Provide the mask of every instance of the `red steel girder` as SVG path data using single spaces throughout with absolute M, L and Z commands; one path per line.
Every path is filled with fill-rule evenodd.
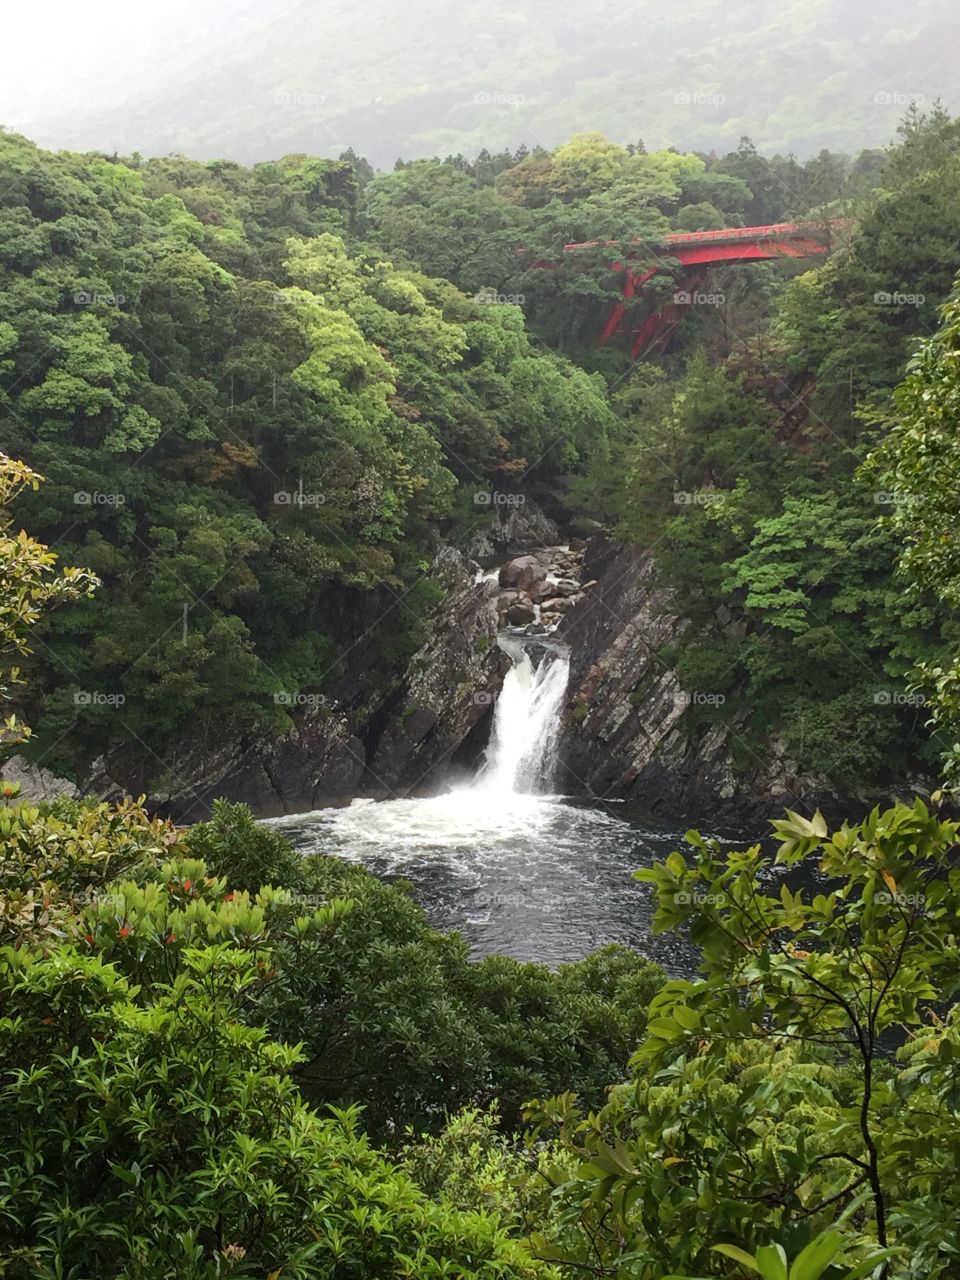
M 662 257 L 662 263 L 636 273 L 624 262 L 613 263 L 611 268 L 624 273 L 622 300 L 614 306 L 604 326 L 599 342 L 602 346 L 610 342 L 621 326 L 629 303 L 642 285 L 659 273 L 669 271 L 671 260 L 685 268 L 685 277 L 714 264 L 774 260 L 780 258 L 797 259 L 829 253 L 832 227 L 845 227 L 850 223 L 837 221 L 829 223 L 774 224 L 766 227 L 730 228 L 717 231 L 672 233 L 663 237 L 656 245 L 638 241 L 635 255 L 628 250 L 624 257 L 643 257 L 648 264 L 652 253 Z M 672 331 L 680 317 L 669 307 L 646 318 L 635 335 L 632 347 L 634 357 L 651 346 L 666 331 Z M 599 246 L 600 242 L 565 245 L 565 251 Z

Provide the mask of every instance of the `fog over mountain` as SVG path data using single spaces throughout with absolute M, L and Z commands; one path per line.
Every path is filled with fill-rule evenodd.
M 825 146 L 850 152 L 888 141 L 910 101 L 960 106 L 955 71 L 960 29 L 956 0 L 784 0 L 670 0 L 663 4 L 584 0 L 530 0 L 524 5 L 455 5 L 446 0 L 357 0 L 346 7 L 327 0 L 171 0 L 163 6 L 98 0 L 83 6 L 44 0 L 5 17 L 11 59 L 0 87 L 0 122 L 46 146 L 257 161 L 293 151 L 332 156 L 351 145 L 380 166 L 420 155 L 540 144 L 551 147 L 588 124 L 623 142 L 642 138 L 650 146 L 726 150 L 747 133 L 764 149 L 810 154 Z

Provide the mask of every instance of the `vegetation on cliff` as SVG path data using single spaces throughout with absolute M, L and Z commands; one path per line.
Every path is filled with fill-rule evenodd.
M 737 727 L 737 753 L 748 767 L 777 739 L 799 776 L 814 775 L 841 790 L 928 770 L 950 744 L 925 726 L 929 688 L 909 690 L 955 640 L 956 622 L 925 582 L 908 595 L 894 572 L 901 549 L 896 492 L 860 465 L 886 432 L 913 340 L 931 331 L 958 269 L 958 125 L 938 109 L 909 117 L 888 153 L 767 160 L 747 142 L 723 158 L 621 147 L 596 134 L 581 135 L 553 151 L 413 162 L 381 175 L 349 151 L 339 162 L 296 156 L 246 169 L 231 163 L 47 155 L 13 135 L 0 140 L 5 183 L 0 328 L 6 447 L 49 478 L 18 507 L 35 532 L 104 584 L 95 600 L 45 624 L 25 712 L 44 733 L 44 764 L 73 777 L 112 752 L 143 780 L 166 785 L 188 757 L 250 734 L 276 737 L 358 663 L 371 690 L 388 686 L 429 632 L 437 591 L 425 573 L 439 532 L 463 543 L 490 515 L 483 497 L 502 490 L 539 501 L 564 521 L 597 521 L 650 549 L 680 611 L 695 623 L 661 660 Z M 606 247 L 565 255 L 569 240 L 654 238 L 665 230 L 830 216 L 855 220 L 848 242 L 817 267 L 765 264 L 717 268 L 704 306 L 691 306 L 666 357 L 632 365 L 627 342 L 634 320 L 671 297 L 671 275 L 649 282 L 629 307 L 621 339 L 600 350 L 595 339 L 620 286 Z
M 960 126 L 940 110 L 908 115 L 895 147 L 851 160 L 828 153 L 806 163 L 762 156 L 747 142 L 725 157 L 638 152 L 586 134 L 555 150 L 474 165 L 420 161 L 369 181 L 366 202 L 371 234 L 396 255 L 450 274 L 462 287 L 522 296 L 532 331 L 605 375 L 616 420 L 609 447 L 580 472 L 568 495 L 574 510 L 649 548 L 681 614 L 694 622 L 660 659 L 736 728 L 738 757 L 749 770 L 778 742 L 799 776 L 818 776 L 840 791 L 900 778 L 912 770 L 930 771 L 950 747 L 949 734 L 929 732 L 925 707 L 932 681 L 913 687 L 958 640 L 956 620 L 930 574 L 909 593 L 897 572 L 906 499 L 895 481 L 862 464 L 892 424 L 893 395 L 917 339 L 930 334 L 960 266 Z M 668 272 L 647 284 L 629 306 L 618 340 L 599 350 L 595 340 L 621 286 L 607 246 L 561 254 L 563 242 L 610 238 L 616 245 L 675 229 L 765 224 L 796 218 L 843 218 L 853 224 L 828 260 L 816 265 L 754 264 L 714 268 L 699 305 L 690 305 L 666 356 L 631 365 L 628 344 L 636 320 L 669 301 L 678 284 Z
M 359 645 L 370 681 L 387 680 L 422 641 L 436 590 L 424 577 L 440 523 L 459 518 L 468 528 L 489 514 L 472 500 L 515 476 L 552 489 L 604 448 L 612 418 L 602 381 L 534 345 L 516 308 L 472 302 L 446 282 L 398 268 L 356 238 L 357 188 L 351 165 L 296 157 L 252 170 L 173 159 L 148 164 L 42 153 L 19 137 L 1 136 L 4 196 L 0 212 L 0 392 L 6 449 L 47 476 L 41 492 L 24 494 L 17 513 L 66 559 L 100 576 L 98 599 L 46 624 L 33 673 L 29 711 L 45 742 L 44 765 L 74 775 L 96 756 L 118 750 L 158 778 L 193 744 L 212 748 L 251 729 L 280 735 L 303 702 L 322 702 L 327 685 Z

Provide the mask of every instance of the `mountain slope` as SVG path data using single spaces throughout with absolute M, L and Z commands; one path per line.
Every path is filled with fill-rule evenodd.
M 766 149 L 810 154 L 824 146 L 850 151 L 887 142 L 910 100 L 956 102 L 952 72 L 960 28 L 954 0 L 919 0 L 908 23 L 896 0 L 786 0 L 673 0 L 668 7 L 646 3 L 628 11 L 614 0 L 534 0 L 518 5 L 454 6 L 447 0 L 357 0 L 347 8 L 325 0 L 223 0 L 198 12 L 175 0 L 160 19 L 118 13 L 106 32 L 82 26 L 61 35 L 59 56 L 42 41 L 43 7 L 17 19 L 25 46 L 0 89 L 0 122 L 28 133 L 44 145 L 259 160 L 290 151 L 334 156 L 350 144 L 382 167 L 418 155 L 539 144 L 551 147 L 588 123 L 615 138 L 696 149 L 726 149 L 747 133 Z

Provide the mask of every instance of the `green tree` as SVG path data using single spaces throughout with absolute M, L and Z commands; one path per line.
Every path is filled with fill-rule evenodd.
M 3 590 L 0 594 L 0 703 L 9 706 L 16 686 L 22 683 L 19 666 L 14 663 L 31 653 L 30 633 L 45 612 L 64 600 L 75 600 L 91 594 L 99 584 L 94 575 L 77 568 L 68 568 L 58 574 L 55 570 L 57 556 L 22 530 L 15 534 L 10 505 L 25 488 L 37 489 L 42 478 L 27 466 L 0 454 L 0 563 L 3 567 Z M 4 716 L 0 738 L 7 748 L 23 741 L 30 735 L 30 729 L 12 713 Z
M 960 568 L 955 531 L 958 514 L 957 481 L 960 476 L 960 453 L 957 449 L 954 426 L 960 402 L 960 379 L 957 372 L 957 357 L 960 352 L 960 294 L 955 292 L 942 309 L 940 328 L 934 336 L 923 342 L 909 367 L 907 377 L 896 392 L 896 423 L 876 447 L 865 468 L 865 473 L 888 490 L 891 506 L 890 523 L 902 542 L 901 564 L 914 593 L 932 592 L 945 602 L 952 617 L 960 604 Z M 931 711 L 952 744 L 960 733 L 960 663 L 953 643 L 916 669 L 916 683 L 931 692 Z M 946 758 L 952 780 L 960 764 L 960 748 L 950 744 Z
M 688 833 L 688 847 L 636 876 L 657 891 L 656 931 L 687 928 L 703 955 L 698 978 L 669 981 L 651 1003 L 646 1038 L 634 1058 L 632 1079 L 615 1090 L 601 1113 L 584 1118 L 568 1094 L 541 1104 L 531 1112 L 537 1125 L 560 1125 L 563 1148 L 581 1160 L 574 1173 L 556 1177 L 557 1217 L 536 1240 L 540 1255 L 590 1266 L 600 1274 L 630 1273 L 648 1280 L 665 1274 L 730 1275 L 728 1257 L 745 1266 L 747 1252 L 785 1276 L 785 1256 L 808 1263 L 834 1224 L 842 1224 L 830 1256 L 859 1275 L 875 1274 L 903 1280 L 952 1275 L 960 1218 L 953 1168 L 955 1160 L 957 1018 L 954 1005 L 960 979 L 954 936 L 960 886 L 954 864 L 959 826 L 917 802 L 880 811 L 830 832 L 819 813 L 809 820 L 793 813 L 774 823 L 776 854 L 755 847 L 724 850 L 720 841 Z

